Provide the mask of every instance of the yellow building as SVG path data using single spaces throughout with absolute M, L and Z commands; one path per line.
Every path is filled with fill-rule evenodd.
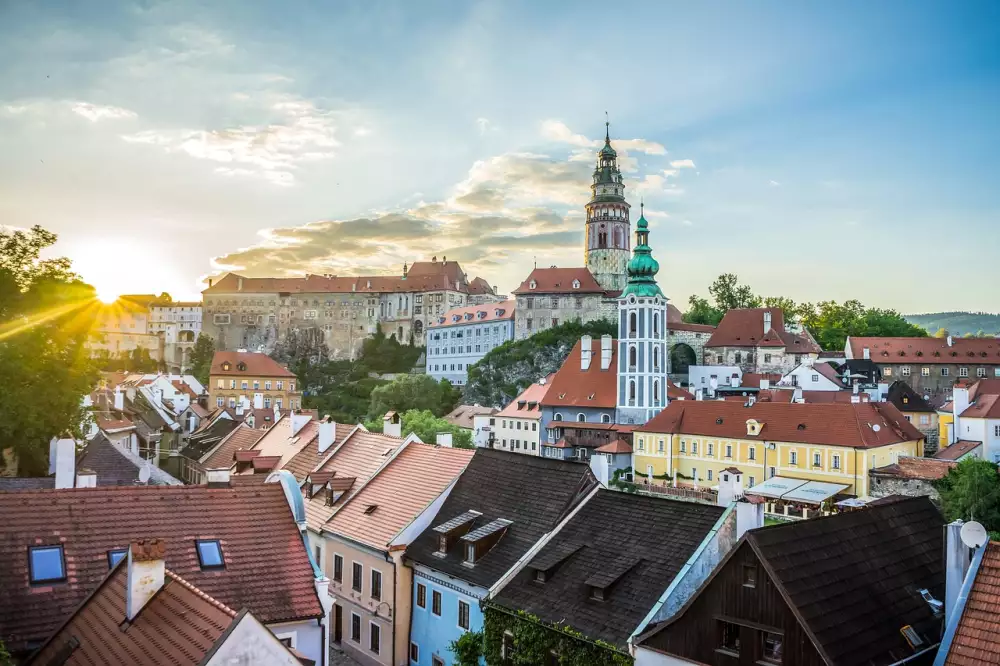
M 215 353 L 210 371 L 209 391 L 210 403 L 219 406 L 236 407 L 240 402 L 258 409 L 277 409 L 283 411 L 301 408 L 301 394 L 297 389 L 296 375 L 265 354 L 259 353 L 219 351 Z
M 922 456 L 924 440 L 922 434 L 892 405 L 885 403 L 794 403 L 760 402 L 748 407 L 742 401 L 675 401 L 633 435 L 633 468 L 639 481 L 652 477 L 668 484 L 676 471 L 678 486 L 707 488 L 717 484 L 719 472 L 736 466 L 745 475 L 745 487 L 749 488 L 775 476 L 842 484 L 849 486 L 843 493 L 863 497 L 868 495 L 868 470 L 893 463 L 901 456 Z

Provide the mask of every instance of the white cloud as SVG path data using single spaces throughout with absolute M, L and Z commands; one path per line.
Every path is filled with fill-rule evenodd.
M 490 130 L 492 126 L 491 121 L 487 118 L 483 117 L 479 117 L 475 121 L 481 135 L 485 134 Z
M 106 119 L 127 119 L 136 118 L 137 114 L 130 110 L 121 107 L 98 105 L 85 102 L 77 102 L 71 106 L 73 112 L 93 122 L 95 122 Z
M 781 183 L 775 180 L 769 180 L 769 185 L 773 187 L 776 187 L 781 185 Z
M 693 226 L 693 224 L 691 220 L 688 220 L 686 219 L 682 221 L 682 224 L 685 226 Z
M 694 162 L 690 159 L 683 159 L 681 160 L 674 160 L 670 162 L 670 166 L 675 169 L 688 168 L 695 168 Z
M 673 168 L 671 169 L 664 169 L 662 172 L 665 177 L 676 177 L 679 173 L 679 169 Z
M 583 148 L 595 147 L 600 145 L 600 141 L 596 140 L 592 140 L 581 134 L 574 133 L 565 123 L 555 120 L 546 120 L 542 123 L 541 132 L 543 137 L 552 141 L 569 144 Z M 594 154 L 587 152 L 592 160 Z

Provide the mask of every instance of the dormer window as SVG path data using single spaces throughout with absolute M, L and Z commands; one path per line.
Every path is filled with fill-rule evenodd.
M 532 290 L 536 289 L 537 285 L 537 284 L 535 280 L 531 280 L 529 283 L 529 289 L 533 289 Z
M 763 425 L 754 419 L 748 419 L 746 422 L 748 436 L 758 436 Z
M 237 367 L 239 371 L 246 371 L 247 367 L 245 363 L 244 362 L 240 362 Z
M 231 364 L 228 362 L 224 362 L 222 365 L 222 369 L 225 371 L 229 371 L 231 368 Z
M 574 279 L 572 283 L 573 290 L 574 289 L 579 289 L 581 285 L 580 281 L 576 279 Z
M 468 533 L 473 526 L 475 519 L 482 515 L 479 511 L 469 510 L 433 528 L 433 531 L 438 534 L 438 551 L 434 554 L 440 557 L 446 556 L 449 548 L 454 539 L 462 536 Z
M 496 519 L 462 536 L 461 540 L 465 543 L 465 559 L 463 564 L 470 566 L 487 554 L 497 542 L 501 539 L 512 522 L 505 519 Z

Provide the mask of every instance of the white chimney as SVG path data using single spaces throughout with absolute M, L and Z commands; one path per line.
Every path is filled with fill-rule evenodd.
M 336 423 L 328 416 L 318 424 L 318 449 L 321 454 L 327 451 L 334 442 L 336 437 Z
M 742 472 L 734 468 L 727 468 L 718 473 L 719 482 L 717 500 L 718 505 L 723 506 L 727 506 L 743 495 L 743 485 Z
M 765 505 L 763 502 L 759 503 L 752 503 L 744 501 L 736 502 L 737 531 L 736 538 L 738 539 L 749 530 L 759 528 L 764 526 L 764 513 Z
M 968 387 L 955 385 L 953 389 L 953 422 L 951 430 L 952 436 L 952 444 L 961 439 L 960 432 L 960 415 L 970 406 L 969 391 Z
M 230 483 L 231 468 L 227 467 L 225 468 L 206 469 L 206 480 L 209 487 L 228 487 Z
M 952 347 L 953 345 L 953 337 L 949 334 L 946 339 L 946 342 L 948 347 Z
M 129 545 L 127 579 L 126 619 L 131 622 L 151 598 L 162 588 L 165 578 L 165 541 L 158 539 L 136 541 Z
M 383 419 L 383 432 L 384 434 L 396 437 L 401 437 L 401 420 L 399 415 L 394 412 L 387 412 Z
M 82 468 L 76 472 L 76 488 L 93 488 L 97 486 L 97 475 L 93 470 Z
M 440 432 L 436 434 L 436 443 L 438 446 L 452 448 L 452 432 Z
M 971 562 L 970 548 L 964 544 L 961 535 L 961 529 L 964 523 L 959 519 L 945 526 L 946 533 L 945 550 L 945 626 L 950 621 L 955 604 L 958 598 Z
M 114 393 L 114 409 L 118 411 L 124 410 L 124 396 L 120 388 L 121 387 L 116 387 Z
M 290 415 L 291 423 L 291 436 L 293 437 L 298 434 L 305 425 L 311 420 L 311 416 L 294 410 Z
M 56 442 L 55 483 L 55 489 L 73 488 L 75 485 L 76 442 L 66 434 Z
M 760 382 L 760 389 L 763 390 L 769 390 L 770 386 L 770 384 L 769 379 L 761 379 Z
M 864 347 L 863 350 L 863 359 L 867 360 L 870 359 L 870 348 L 868 347 Z
M 739 387 L 740 383 L 740 378 L 736 375 L 735 374 L 730 377 L 730 387 L 735 388 Z
M 704 400 L 704 389 L 700 388 L 699 387 L 696 391 L 695 395 L 696 401 L 700 401 Z
M 255 393 L 253 399 L 253 405 L 254 409 L 264 409 L 263 398 L 263 393 Z
M 611 364 L 612 350 L 612 336 L 606 334 L 601 336 L 601 370 L 608 370 Z
M 593 352 L 592 347 L 592 337 L 589 335 L 585 335 L 581 337 L 581 370 L 585 371 L 589 369 L 592 361 L 592 356 Z
M 771 314 L 768 310 L 763 313 L 763 333 L 766 335 L 771 328 L 771 324 L 772 318 Z

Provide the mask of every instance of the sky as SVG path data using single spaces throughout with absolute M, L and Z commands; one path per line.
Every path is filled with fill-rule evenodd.
M 662 289 L 682 309 L 720 273 L 734 272 L 759 293 L 809 301 L 853 299 L 906 312 L 1000 309 L 1000 2 L 570 2 L 304 1 L 91 1 L 30 3 L 0 0 L 0 226 L 24 228 L 38 223 L 60 235 L 52 254 L 71 257 L 76 270 L 106 295 L 168 291 L 176 298 L 197 299 L 206 278 L 233 270 L 245 275 L 401 273 L 404 263 L 446 256 L 508 293 L 537 265 L 583 266 L 584 207 L 607 112 L 633 208 L 643 199 Z

